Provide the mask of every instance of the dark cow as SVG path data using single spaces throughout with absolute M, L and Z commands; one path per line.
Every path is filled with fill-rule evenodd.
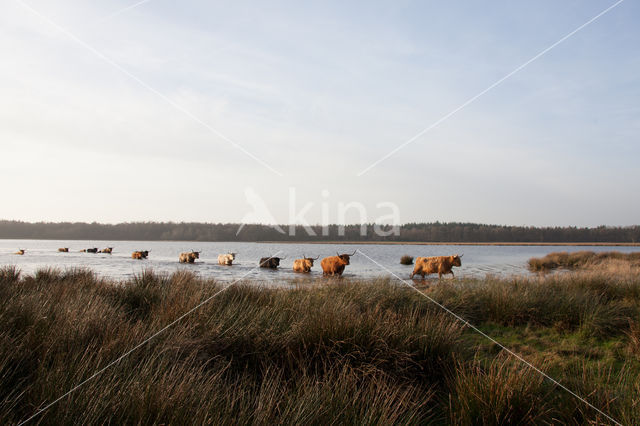
M 266 257 L 260 259 L 260 267 L 263 268 L 277 269 L 279 266 L 280 260 L 284 260 L 286 258 L 274 257 Z
M 450 274 L 455 277 L 451 267 L 461 267 L 461 259 L 462 255 L 450 255 L 452 256 L 420 257 L 416 258 L 415 265 L 411 278 L 412 278 L 417 274 L 421 275 L 423 280 L 426 274 L 438 273 L 439 279 L 441 279 L 443 274 Z
M 329 257 L 322 259 L 321 264 L 323 271 L 323 275 L 329 275 L 333 276 L 336 275 L 340 276 L 344 271 L 345 267 L 350 264 L 350 257 L 354 255 L 357 251 L 357 250 L 350 254 L 338 254 L 335 256 Z
M 90 248 L 86 249 L 86 252 L 89 253 L 98 253 L 98 248 Z

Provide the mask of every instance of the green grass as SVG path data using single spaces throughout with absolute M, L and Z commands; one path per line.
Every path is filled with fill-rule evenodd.
M 38 420 L 46 424 L 144 423 L 281 424 L 297 423 L 400 424 L 456 424 L 607 423 L 606 419 L 447 314 L 412 289 L 389 280 L 353 281 L 343 279 L 310 282 L 293 288 L 266 288 L 244 283 L 232 287 L 46 411 Z M 26 276 L 14 268 L 0 269 L 0 424 L 14 424 L 30 415 L 221 289 L 221 285 L 186 272 L 164 275 L 146 272 L 124 282 L 110 282 L 82 269 L 64 271 L 48 268 Z M 640 423 L 640 322 L 640 276 L 634 272 L 616 276 L 592 272 L 529 278 L 448 281 L 421 290 L 467 319 L 617 419 L 629 424 Z

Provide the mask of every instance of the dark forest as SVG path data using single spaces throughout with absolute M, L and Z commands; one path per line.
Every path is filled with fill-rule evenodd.
M 399 235 L 392 235 L 389 227 L 379 226 L 385 233 L 375 232 L 373 224 L 340 226 L 331 224 L 323 235 L 322 226 L 311 226 L 315 235 L 311 235 L 300 225 L 291 232 L 289 226 L 280 226 L 284 233 L 268 225 L 245 225 L 236 236 L 240 224 L 226 223 L 198 223 L 142 222 L 111 224 L 89 223 L 59 223 L 8 221 L 0 221 L 0 238 L 5 239 L 131 240 L 152 241 L 238 241 L 250 242 L 257 241 L 346 241 L 427 242 L 507 243 L 640 243 L 640 226 L 618 227 L 603 226 L 591 228 L 567 227 L 537 227 L 492 225 L 468 223 L 410 223 L 400 226 Z

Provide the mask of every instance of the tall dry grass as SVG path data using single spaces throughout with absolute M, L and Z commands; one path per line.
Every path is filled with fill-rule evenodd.
M 39 420 L 45 423 L 167 423 L 260 424 L 275 423 L 424 424 L 428 423 L 481 424 L 581 423 L 607 420 L 503 353 L 489 360 L 479 351 L 470 331 L 413 290 L 383 279 L 369 282 L 334 280 L 291 288 L 265 288 L 243 283 L 231 288 L 43 413 Z M 109 282 L 86 270 L 43 269 L 32 275 L 23 275 L 15 268 L 0 269 L 0 424 L 15 424 L 82 381 L 220 289 L 220 285 L 185 272 L 162 276 L 147 271 L 124 282 Z M 428 289 L 429 295 L 480 327 L 497 325 L 539 332 L 549 329 L 607 346 L 609 339 L 625 341 L 627 358 L 608 363 L 603 360 L 586 360 L 583 365 L 557 366 L 542 359 L 534 360 L 615 416 L 635 424 L 640 420 L 637 392 L 638 374 L 637 350 L 640 277 L 632 273 L 619 277 L 598 273 L 581 273 L 530 279 L 452 281 Z
M 571 253 L 565 252 L 556 252 L 550 253 L 542 258 L 531 258 L 528 262 L 529 269 L 532 271 L 547 271 L 559 268 L 571 269 L 588 268 L 602 268 L 604 263 L 611 261 L 618 265 L 625 263 L 636 267 L 640 266 L 640 252 L 628 253 L 623 253 L 614 251 L 597 253 L 592 251 L 580 251 Z

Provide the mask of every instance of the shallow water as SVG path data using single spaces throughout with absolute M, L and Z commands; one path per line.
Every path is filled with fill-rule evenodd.
M 591 250 L 597 252 L 614 250 L 624 252 L 638 251 L 638 247 L 566 246 L 491 246 L 421 245 L 374 245 L 298 244 L 215 242 L 70 241 L 36 240 L 0 240 L 0 265 L 15 265 L 28 275 L 43 267 L 55 267 L 59 268 L 84 267 L 90 268 L 101 276 L 118 279 L 125 279 L 150 268 L 157 272 L 173 272 L 179 269 L 189 269 L 201 276 L 228 282 L 243 278 L 268 282 L 293 279 L 302 276 L 292 271 L 293 260 L 303 256 L 322 257 L 359 250 L 362 254 L 355 254 L 345 272 L 344 277 L 370 278 L 396 275 L 407 279 L 413 267 L 399 264 L 400 256 L 407 254 L 413 256 L 431 256 L 463 253 L 462 267 L 453 269 L 457 277 L 483 277 L 487 275 L 509 276 L 529 274 L 526 265 L 528 258 L 543 256 L 550 252 Z M 270 256 L 286 257 L 276 271 L 257 268 L 259 258 Z M 201 257 L 197 263 L 190 265 L 178 264 L 179 253 L 191 250 L 201 251 Z M 232 267 L 217 265 L 218 253 L 237 252 L 236 262 Z M 85 248 L 96 247 L 100 249 L 110 246 L 114 247 L 113 255 L 84 253 L 78 252 Z M 149 260 L 131 260 L 131 253 L 136 250 L 150 250 Z M 309 276 L 322 277 L 322 271 L 318 260 Z M 69 247 L 70 253 L 57 253 L 58 247 Z M 13 254 L 19 249 L 26 249 L 26 254 L 22 256 Z M 380 266 L 369 260 L 366 256 L 378 262 Z

